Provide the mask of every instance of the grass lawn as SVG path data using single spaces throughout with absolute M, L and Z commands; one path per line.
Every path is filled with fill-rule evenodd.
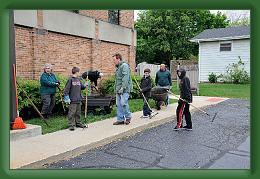
M 201 83 L 200 85 L 199 83 L 200 96 L 211 96 L 218 97 L 237 98 L 250 100 L 250 84 L 229 84 L 219 83 L 215 84 L 211 83 Z M 172 89 L 172 90 L 175 94 L 179 94 L 178 90 L 177 90 L 175 85 Z
M 31 119 L 26 121 L 26 123 L 31 124 L 39 125 L 42 126 L 42 130 L 43 134 L 54 132 L 59 130 L 66 129 L 68 126 L 68 121 L 67 116 L 63 115 L 63 116 L 58 115 L 52 117 L 47 121 L 50 127 L 47 127 L 45 123 L 39 118 Z M 100 121 L 105 119 L 115 117 L 116 115 L 116 109 L 115 104 L 111 113 L 106 115 L 88 115 L 86 120 L 88 124 L 96 121 Z M 142 99 L 135 99 L 133 100 L 129 100 L 129 105 L 131 112 L 142 111 L 143 101 Z M 155 104 L 154 100 L 149 100 L 149 103 L 152 109 L 155 105 Z M 84 124 L 85 119 L 84 114 L 82 114 L 81 116 L 81 120 Z M 170 103 L 172 103 L 176 102 L 176 100 L 170 100 Z

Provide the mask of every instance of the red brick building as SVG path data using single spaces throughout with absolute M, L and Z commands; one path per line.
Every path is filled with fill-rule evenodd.
M 23 78 L 30 79 L 38 79 L 43 70 L 44 63 L 52 63 L 55 74 L 61 74 L 67 76 L 71 74 L 71 69 L 74 65 L 80 67 L 81 71 L 92 70 L 98 70 L 104 73 L 105 75 L 113 73 L 115 69 L 113 62 L 112 55 L 117 52 L 121 53 L 125 61 L 129 63 L 133 71 L 135 66 L 136 31 L 134 29 L 134 10 L 78 10 L 73 11 L 57 10 L 16 10 L 14 15 L 15 27 L 17 75 Z

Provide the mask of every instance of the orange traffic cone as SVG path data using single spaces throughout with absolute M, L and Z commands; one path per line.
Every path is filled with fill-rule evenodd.
M 21 117 L 17 116 L 19 117 L 16 117 L 14 122 L 12 126 L 12 128 L 13 130 L 18 129 L 25 129 L 26 127 L 26 126 Z
M 18 98 L 17 94 L 18 95 L 17 91 L 16 78 L 16 71 L 15 64 L 13 64 L 14 78 L 14 84 L 16 92 L 16 102 L 17 116 L 14 121 L 12 125 L 12 128 L 13 130 L 18 129 L 25 129 L 26 127 L 25 123 L 24 123 L 22 118 L 20 116 L 19 118 L 18 103 Z

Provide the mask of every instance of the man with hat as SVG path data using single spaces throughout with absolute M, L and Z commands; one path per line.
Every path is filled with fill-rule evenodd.
M 55 100 L 56 86 L 57 88 L 60 84 L 60 83 L 56 78 L 56 77 L 52 71 L 52 65 L 48 63 L 46 63 L 44 67 L 44 71 L 41 76 L 40 79 L 40 92 L 43 105 L 42 108 L 41 112 L 43 116 L 43 117 L 47 119 L 52 113 L 52 111 L 55 105 Z

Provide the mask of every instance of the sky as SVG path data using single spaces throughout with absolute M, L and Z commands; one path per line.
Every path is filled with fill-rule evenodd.
M 239 18 L 244 17 L 250 17 L 250 10 L 214 10 L 210 10 L 211 13 L 215 13 L 215 14 L 219 11 L 222 13 L 225 13 L 230 21 L 232 22 Z M 134 20 L 136 20 L 138 16 L 137 13 L 138 15 L 139 10 L 134 10 Z

